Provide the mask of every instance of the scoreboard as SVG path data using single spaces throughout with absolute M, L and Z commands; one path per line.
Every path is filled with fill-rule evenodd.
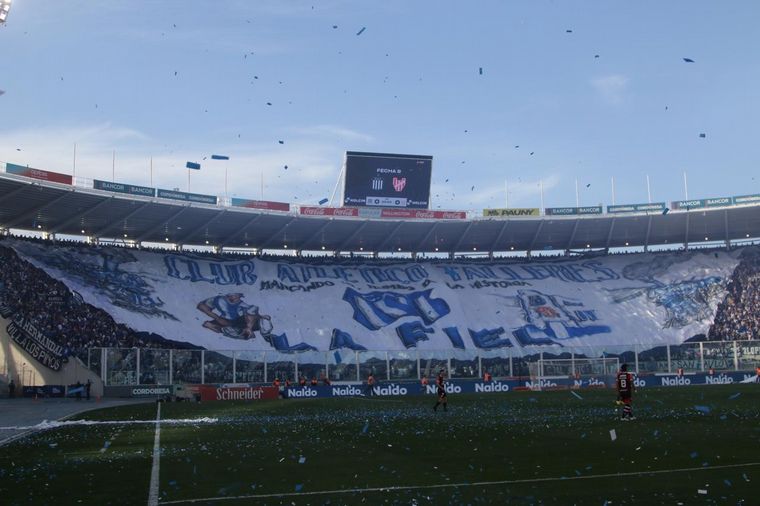
M 345 172 L 345 179 L 343 191 L 343 205 L 353 207 L 371 206 L 388 208 L 393 207 L 416 209 L 428 209 L 430 204 L 430 191 L 432 168 L 432 156 L 360 152 L 348 151 L 346 155 Z

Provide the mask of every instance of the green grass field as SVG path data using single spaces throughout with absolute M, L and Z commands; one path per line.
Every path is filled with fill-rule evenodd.
M 639 392 L 635 400 L 636 421 L 623 423 L 616 418 L 613 391 L 581 391 L 582 400 L 565 391 L 450 396 L 449 412 L 432 413 L 433 397 L 371 399 L 357 398 L 276 401 L 245 403 L 170 403 L 161 405 L 161 420 L 206 417 L 218 418 L 214 423 L 161 424 L 160 441 L 159 504 L 406 504 L 628 504 L 760 504 L 760 385 L 730 385 L 722 386 L 651 389 Z M 0 504 L 28 504 L 147 504 L 153 459 L 155 424 L 101 424 L 88 426 L 66 426 L 41 432 L 0 449 Z M 87 412 L 79 418 L 90 420 L 156 420 L 156 403 Z

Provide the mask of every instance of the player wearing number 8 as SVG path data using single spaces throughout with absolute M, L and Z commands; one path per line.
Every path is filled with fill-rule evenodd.
M 618 395 L 617 404 L 623 406 L 621 420 L 626 421 L 634 420 L 635 418 L 632 412 L 632 397 L 634 390 L 633 375 L 629 373 L 627 364 L 622 364 L 616 378 L 616 384 Z

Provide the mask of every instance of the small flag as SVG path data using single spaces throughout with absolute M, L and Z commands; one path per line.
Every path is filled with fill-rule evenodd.
M 229 160 L 229 156 L 223 155 L 215 155 L 215 154 L 211 156 L 212 161 L 213 160 Z
M 186 164 L 186 168 L 195 170 L 199 170 L 201 169 L 201 165 L 199 163 L 191 162 L 188 161 Z

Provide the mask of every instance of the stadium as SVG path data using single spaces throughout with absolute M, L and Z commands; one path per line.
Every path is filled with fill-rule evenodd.
M 330 199 L 264 200 L 263 171 L 260 198 L 228 193 L 227 186 L 191 193 L 190 174 L 208 163 L 187 161 L 187 191 L 161 181 L 145 186 L 137 176 L 77 175 L 76 146 L 72 171 L 30 165 L 22 152 L 0 164 L 0 492 L 3 504 L 574 504 L 753 504 L 757 495 L 760 396 L 760 194 L 739 185 L 731 195 L 677 199 L 619 204 L 613 192 L 610 204 L 581 206 L 576 178 L 576 206 L 544 206 L 528 207 L 441 208 L 436 199 L 437 156 L 346 150 Z M 13 16 L 9 1 L 0 0 L 0 26 Z M 229 161 L 230 156 L 207 154 L 207 159 Z

